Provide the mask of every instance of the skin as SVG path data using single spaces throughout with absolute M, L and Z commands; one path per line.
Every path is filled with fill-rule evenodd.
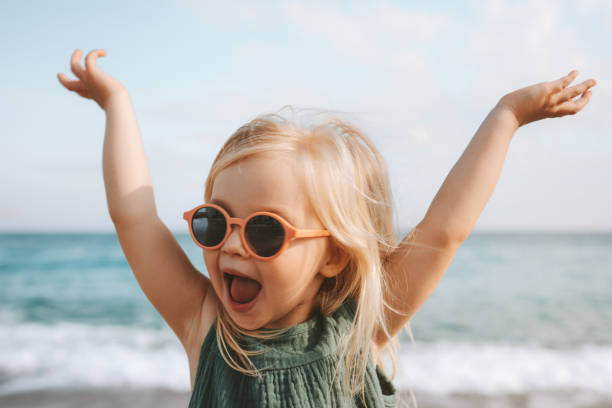
M 94 100 L 102 109 L 106 111 L 108 103 L 112 96 L 124 93 L 125 89 L 121 83 L 106 73 L 96 65 L 96 58 L 106 56 L 106 51 L 98 49 L 90 51 L 85 59 L 85 69 L 80 63 L 82 55 L 81 50 L 76 49 L 71 57 L 70 65 L 72 71 L 78 79 L 76 80 L 70 80 L 62 73 L 58 73 L 57 77 L 61 84 L 69 90 L 73 91 L 85 98 Z
M 107 113 L 107 132 L 105 136 L 104 173 L 109 209 L 126 255 L 143 290 L 189 351 L 196 350 L 214 317 L 215 297 L 224 300 L 219 265 L 232 267 L 257 278 L 263 285 L 262 297 L 252 311 L 243 315 L 235 313 L 225 306 L 237 323 L 246 329 L 283 327 L 304 321 L 312 314 L 312 301 L 323 276 L 332 276 L 343 268 L 344 262 L 329 249 L 329 237 L 293 241 L 284 254 L 268 263 L 251 259 L 241 246 L 236 227 L 222 249 L 204 255 L 214 291 L 208 290 L 211 285 L 190 263 L 170 233 L 157 217 L 151 183 L 138 129 L 127 91 L 119 83 L 94 64 L 97 57 L 106 55 L 105 50 L 93 50 L 86 56 L 84 69 L 80 63 L 81 51 L 76 49 L 71 58 L 71 68 L 78 80 L 69 80 L 61 72 L 57 78 L 65 88 L 94 101 Z M 525 87 L 504 95 L 489 113 L 438 191 L 422 221 L 402 241 L 407 243 L 414 239 L 432 247 L 415 249 L 402 245 L 392 254 L 386 271 L 390 284 L 384 300 L 401 313 L 386 312 L 386 323 L 392 336 L 398 332 L 427 300 L 446 271 L 459 247 L 469 235 L 492 193 L 500 175 L 510 142 L 519 127 L 538 120 L 577 114 L 589 101 L 596 81 L 591 78 L 571 87 L 579 72 L 574 70 L 561 78 Z M 215 182 L 212 199 L 224 199 L 232 216 L 244 217 L 263 206 L 285 206 L 292 212 L 290 221 L 298 228 L 322 228 L 303 198 L 288 158 L 273 156 L 269 160 L 245 161 L 239 166 L 231 166 L 219 174 Z M 378 347 L 384 346 L 389 339 L 379 332 L 375 340 Z M 145 248 L 156 247 L 153 252 Z
M 588 103 L 592 94 L 590 88 L 596 85 L 596 80 L 591 78 L 579 84 L 569 87 L 579 74 L 579 70 L 572 70 L 569 74 L 557 80 L 543 82 L 519 89 L 504 96 L 498 104 L 499 109 L 508 109 L 513 113 L 517 128 L 524 125 L 538 120 L 576 114 Z M 574 98 L 580 95 L 578 99 Z
M 236 225 L 221 249 L 202 252 L 211 279 L 208 283 L 205 276 L 194 270 L 164 228 L 158 232 L 165 242 L 160 244 L 169 252 L 157 250 L 164 262 L 176 262 L 173 272 L 166 277 L 165 272 L 155 272 L 155 267 L 162 261 L 155 261 L 148 249 L 143 257 L 142 267 L 138 267 L 138 241 L 131 247 L 127 243 L 130 238 L 124 238 L 123 248 L 141 287 L 184 344 L 189 343 L 190 327 L 198 327 L 200 323 L 191 323 L 201 316 L 204 333 L 214 316 L 217 301 L 225 302 L 222 275 L 219 271 L 220 266 L 233 268 L 257 279 L 263 286 L 261 296 L 254 308 L 246 313 L 236 313 L 226 303 L 224 306 L 237 324 L 246 329 L 286 327 L 307 320 L 313 313 L 313 300 L 324 278 L 333 276 L 342 270 L 348 261 L 346 257 L 331 249 L 329 237 L 298 239 L 291 242 L 283 254 L 270 261 L 259 261 L 250 257 L 241 244 Z M 106 56 L 106 50 L 92 50 L 85 58 L 85 67 L 81 66 L 82 52 L 77 48 L 70 58 L 70 67 L 77 79 L 71 81 L 61 72 L 56 77 L 65 88 L 85 98 L 94 100 L 107 114 L 107 131 L 105 137 L 103 164 L 105 183 L 110 214 L 121 239 L 136 224 L 142 226 L 153 221 L 161 225 L 156 212 L 148 168 L 129 95 L 124 86 L 96 65 L 96 58 Z M 233 216 L 244 217 L 264 207 L 283 208 L 288 221 L 297 228 L 323 229 L 295 180 L 299 180 L 290 157 L 274 155 L 270 157 L 254 157 L 224 169 L 215 180 L 211 200 L 219 199 L 228 205 L 223 207 Z M 177 280 L 178 271 L 184 272 L 184 277 Z M 178 295 L 168 297 L 173 290 Z M 150 247 L 151 242 L 141 243 Z
M 590 88 L 596 85 L 595 79 L 588 79 L 578 85 L 569 86 L 579 73 L 575 70 L 556 80 L 542 82 L 522 88 L 503 96 L 489 113 L 448 175 L 434 198 L 423 219 L 403 240 L 403 244 L 414 242 L 429 244 L 430 248 L 401 245 L 392 255 L 386 272 L 391 283 L 388 292 L 384 294 L 386 301 L 400 313 L 386 310 L 386 322 L 391 336 L 397 334 L 431 295 L 449 267 L 458 249 L 470 234 L 498 182 L 511 141 L 518 128 L 534 121 L 576 114 L 584 108 L 589 101 L 592 93 Z M 381 348 L 390 340 L 383 333 L 379 331 L 374 342 Z
M 219 250 L 203 250 L 203 255 L 215 294 L 236 323 L 246 329 L 286 327 L 306 321 L 313 313 L 313 302 L 324 279 L 334 276 L 342 270 L 348 261 L 347 257 L 331 250 L 331 240 L 327 237 L 307 238 L 293 240 L 279 256 L 271 260 L 264 261 L 253 258 L 242 245 L 238 226 L 234 225 L 231 234 Z M 265 153 L 247 158 L 224 169 L 217 176 L 214 182 L 210 202 L 218 201 L 234 217 L 244 218 L 255 212 L 275 208 L 280 210 L 279 214 L 298 229 L 324 229 L 314 212 L 306 196 L 295 167 L 295 161 L 290 156 L 276 153 Z M 235 312 L 226 301 L 222 268 L 233 268 L 262 283 L 262 293 L 253 308 L 246 312 Z

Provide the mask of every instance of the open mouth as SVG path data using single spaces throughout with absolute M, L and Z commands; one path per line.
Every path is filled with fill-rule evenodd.
M 258 297 L 262 287 L 260 283 L 253 279 L 234 275 L 228 273 L 224 273 L 224 280 L 228 289 L 228 296 L 230 300 L 238 305 L 246 305 L 254 301 Z

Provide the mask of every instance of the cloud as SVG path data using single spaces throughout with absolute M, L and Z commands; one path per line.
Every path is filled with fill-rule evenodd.
M 355 58 L 369 64 L 375 64 L 380 67 L 388 67 L 413 71 L 424 72 L 428 69 L 428 60 L 424 53 L 417 51 L 424 47 L 448 26 L 449 15 L 439 12 L 405 8 L 392 5 L 387 2 L 365 3 L 353 3 L 349 9 L 343 8 L 336 2 L 291 2 L 283 3 L 283 12 L 291 27 L 310 39 L 318 40 L 326 47 L 331 47 L 338 58 Z
M 235 28 L 238 24 L 255 23 L 264 20 L 274 19 L 276 6 L 275 2 L 252 2 L 244 0 L 236 0 L 229 3 L 225 3 L 209 0 L 178 0 L 177 3 L 189 9 L 209 24 Z
M 251 88 L 225 83 L 206 95 L 207 99 L 169 104 L 156 113 L 194 119 L 202 130 L 192 133 L 195 140 L 214 129 L 219 144 L 238 126 L 259 113 L 275 110 L 288 103 L 303 107 L 337 108 L 354 113 L 354 122 L 369 134 L 390 164 L 404 215 L 413 220 L 423 214 L 435 192 L 489 111 L 505 93 L 542 81 L 556 79 L 575 67 L 582 71 L 577 83 L 592 76 L 598 79 L 591 103 L 578 116 L 544 121 L 520 129 L 512 144 L 499 185 L 483 219 L 485 225 L 537 227 L 538 215 L 528 214 L 530 202 L 567 202 L 567 190 L 579 191 L 581 177 L 597 180 L 612 168 L 612 141 L 607 136 L 612 124 L 607 108 L 612 102 L 612 59 L 604 41 L 610 25 L 600 16 L 612 16 L 609 1 L 574 2 L 533 1 L 494 1 L 486 3 L 475 1 L 461 9 L 423 10 L 409 5 L 352 3 L 348 8 L 340 2 L 297 2 L 267 3 L 253 13 L 241 12 L 227 29 L 228 33 L 240 35 L 236 27 L 242 22 L 269 30 L 265 36 L 250 37 L 228 44 L 227 49 L 253 66 L 261 67 L 261 75 L 248 72 Z M 584 204 L 573 198 L 574 202 L 564 204 L 567 216 L 556 219 L 560 225 L 597 224 L 572 210 Z M 566 181 L 565 189 L 544 189 L 540 187 L 556 174 L 567 174 L 570 166 L 577 166 L 575 177 Z M 507 203 L 512 203 L 518 193 L 525 196 L 525 207 L 511 215 Z M 588 192 L 600 203 L 610 203 L 610 194 L 593 188 Z M 195 147 L 189 145 L 180 154 L 196 162 Z M 221 18 L 229 9 L 216 16 L 209 13 L 207 19 Z M 546 159 L 546 174 L 541 171 Z
M 609 24 L 595 24 L 597 14 L 611 15 L 612 2 L 592 1 L 587 7 L 581 2 L 531 0 L 521 2 L 493 1 L 481 10 L 475 9 L 479 23 L 466 28 L 465 37 L 467 46 L 465 51 L 456 55 L 457 63 L 477 66 L 478 75 L 475 79 L 474 96 L 480 100 L 493 100 L 510 91 L 539 82 L 555 80 L 575 69 L 580 70 L 580 75 L 571 86 L 595 76 L 599 84 L 594 88 L 592 102 L 579 115 L 589 117 L 589 123 L 580 124 L 591 127 L 592 132 L 603 133 L 612 123 L 606 111 L 612 102 L 612 91 L 609 74 L 612 70 L 612 53 L 605 43 L 605 31 L 609 29 Z M 568 124 L 563 120 L 554 122 L 553 127 Z

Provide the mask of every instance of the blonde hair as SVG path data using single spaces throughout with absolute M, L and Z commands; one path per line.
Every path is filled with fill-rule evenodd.
M 358 304 L 352 328 L 341 341 L 340 361 L 344 360 L 346 385 L 351 394 L 364 393 L 366 365 L 374 336 L 383 332 L 388 340 L 385 348 L 389 353 L 393 368 L 392 380 L 396 373 L 395 353 L 397 346 L 397 337 L 392 338 L 385 323 L 385 309 L 392 309 L 382 297 L 389 283 L 384 270 L 392 252 L 398 247 L 394 227 L 394 215 L 389 178 L 384 160 L 368 137 L 356 127 L 335 117 L 323 116 L 323 122 L 302 126 L 276 112 L 258 116 L 235 131 L 225 143 L 215 158 L 206 182 L 205 195 L 206 203 L 210 200 L 215 179 L 219 172 L 238 161 L 259 153 L 272 152 L 292 153 L 298 169 L 302 170 L 306 195 L 323 226 L 330 231 L 332 244 L 350 255 L 348 264 L 336 277 L 324 280 L 314 305 L 324 317 L 335 311 L 349 296 L 353 296 Z M 266 339 L 282 334 L 287 328 L 264 333 L 257 330 L 244 330 L 234 323 L 220 302 L 217 309 L 216 333 L 220 351 L 226 363 L 234 369 L 247 375 L 260 376 L 260 372 L 248 357 L 263 352 L 243 349 L 239 341 L 243 335 Z M 229 349 L 235 352 L 241 364 L 236 362 Z

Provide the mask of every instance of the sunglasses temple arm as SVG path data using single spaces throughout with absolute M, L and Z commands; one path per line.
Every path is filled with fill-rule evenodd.
M 305 238 L 316 237 L 329 236 L 331 235 L 329 231 L 323 230 L 297 230 L 295 234 L 295 238 Z

